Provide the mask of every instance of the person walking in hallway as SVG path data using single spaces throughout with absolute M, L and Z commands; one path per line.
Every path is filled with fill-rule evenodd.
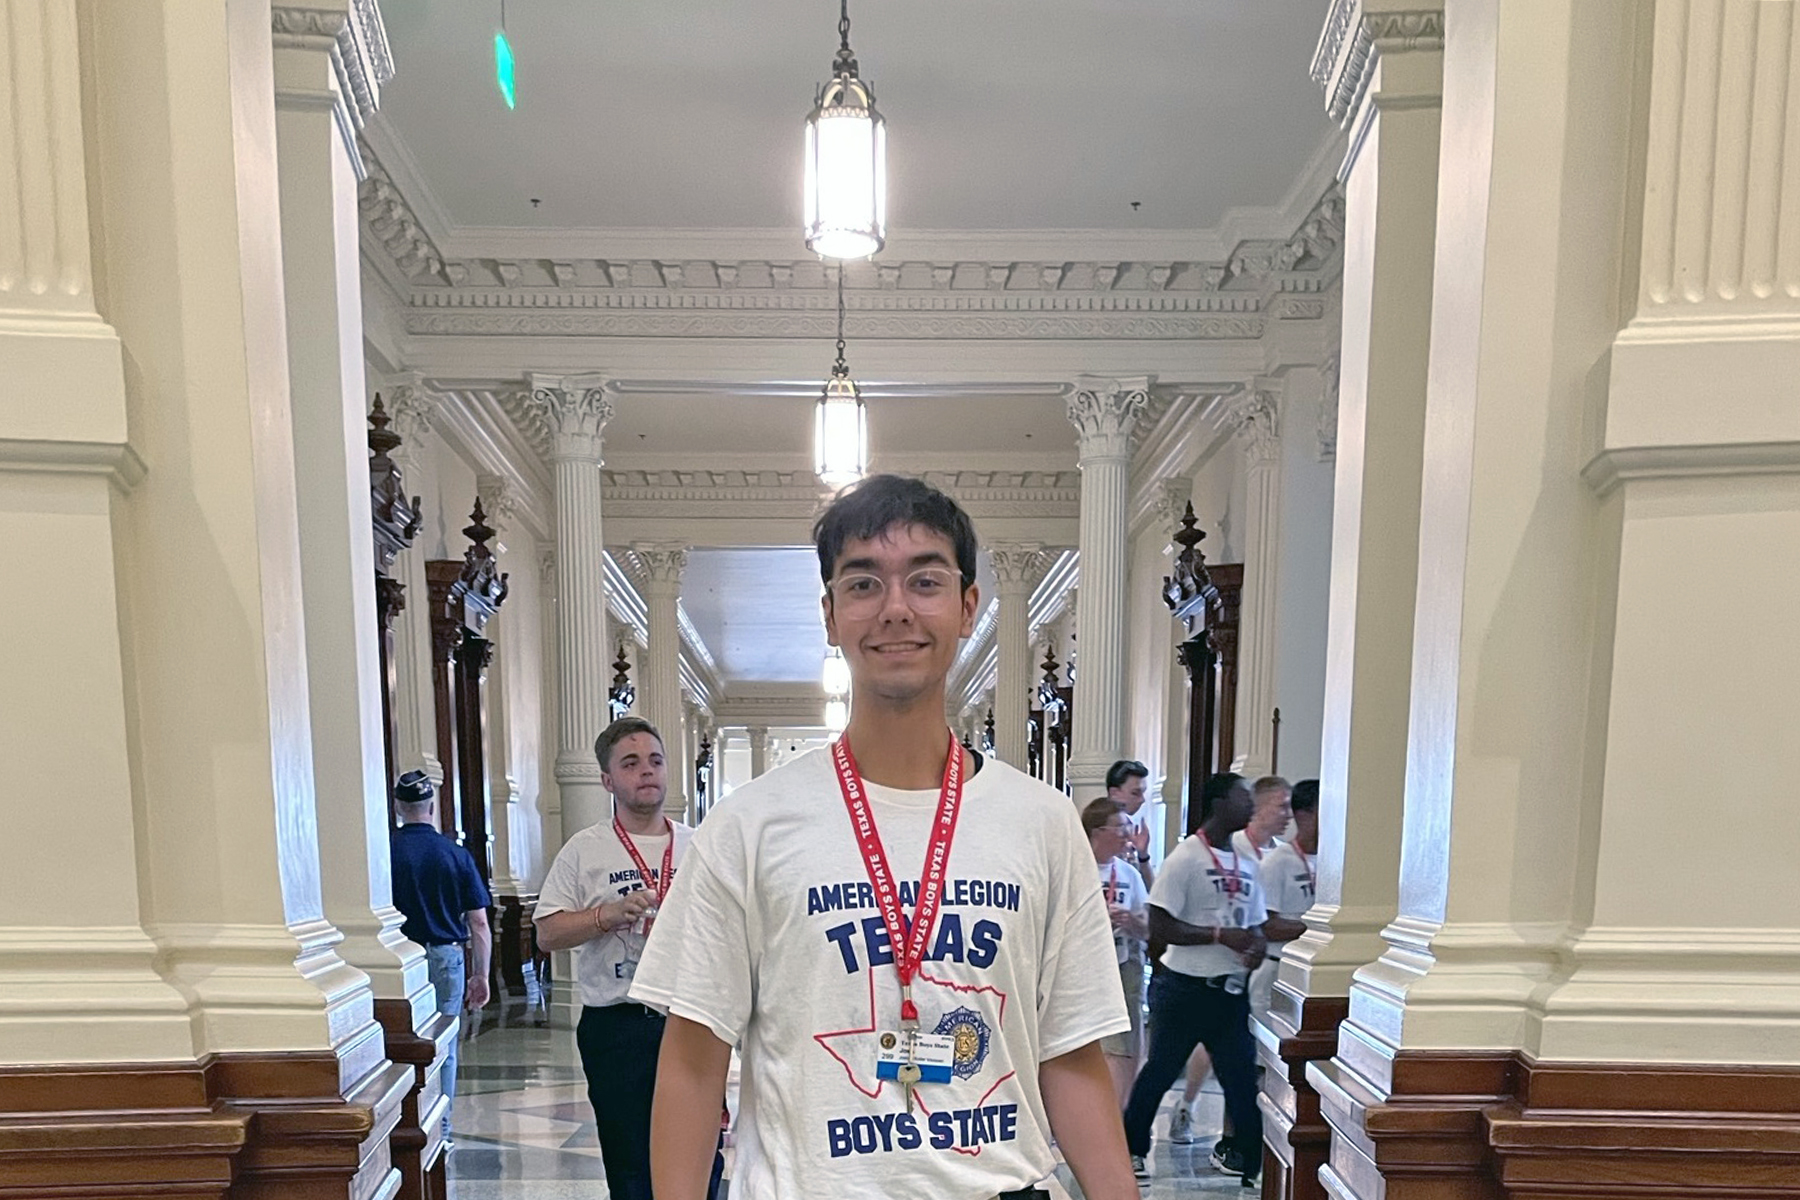
M 1131 825 L 1118 802 L 1105 797 L 1092 801 L 1083 809 L 1082 822 L 1090 841 L 1113 930 L 1115 952 L 1132 1029 L 1103 1039 L 1102 1045 L 1121 1108 L 1141 1063 L 1148 891 L 1130 863 L 1120 853 L 1129 843 Z
M 660 1012 L 628 998 L 628 991 L 662 900 L 684 860 L 693 830 L 665 816 L 667 771 L 661 734 L 648 721 L 630 715 L 614 721 L 596 738 L 595 752 L 604 784 L 614 799 L 614 815 L 573 835 L 548 870 L 534 915 L 539 947 L 547 951 L 573 949 L 582 1010 L 577 1029 L 577 1045 L 598 1130 L 609 1193 L 615 1200 L 651 1199 L 650 1128 L 653 1094 L 665 1018 Z M 704 1194 L 717 1191 L 717 1159 Z M 716 1138 L 719 1105 L 711 1118 Z
M 424 947 L 439 1013 L 459 1018 L 465 1009 L 481 1009 L 490 999 L 489 975 L 492 945 L 488 909 L 493 902 L 470 853 L 436 828 L 436 790 L 430 778 L 421 770 L 403 773 L 392 790 L 401 825 L 392 833 L 390 848 L 393 904 L 404 917 L 403 934 Z M 441 1077 L 447 1100 L 454 1102 L 460 1031 L 450 1042 Z M 450 1139 L 450 1108 L 446 1105 L 443 1132 Z
M 1120 805 L 1127 818 L 1129 826 L 1126 846 L 1121 856 L 1136 867 L 1146 889 L 1154 883 L 1154 871 L 1150 859 L 1151 832 L 1149 827 L 1150 807 L 1146 804 L 1148 768 L 1136 760 L 1122 759 L 1113 763 L 1106 775 L 1107 797 Z
M 1169 947 L 1163 953 L 1164 970 L 1152 981 L 1150 996 L 1150 1043 L 1146 1062 L 1133 1087 L 1124 1115 L 1128 1144 L 1139 1179 L 1147 1181 L 1152 1123 L 1165 1093 L 1180 1075 L 1196 1043 L 1208 1048 L 1234 1130 L 1214 1153 L 1214 1165 L 1253 1184 L 1261 1166 L 1261 1122 L 1257 1102 L 1257 1082 L 1246 992 L 1249 974 L 1264 956 L 1267 946 L 1260 928 L 1268 915 L 1254 864 L 1231 848 L 1231 837 L 1249 821 L 1254 807 L 1248 789 L 1234 788 L 1215 804 L 1205 824 L 1166 858 L 1150 897 L 1149 924 L 1151 936 Z
M 837 496 L 814 526 L 827 642 L 842 648 L 852 676 L 850 722 L 840 739 L 743 785 L 709 814 L 658 919 L 630 994 L 670 1013 L 658 1080 L 651 1152 L 659 1200 L 698 1200 L 732 1046 L 739 1046 L 744 1067 L 732 1199 L 1028 1196 L 1056 1167 L 1052 1136 L 1088 1200 L 1136 1200 L 1102 1038 L 1130 1028 L 1118 986 L 1112 932 L 1079 815 L 1063 793 L 959 746 L 945 722 L 946 676 L 977 614 L 976 539 L 970 518 L 949 496 L 919 480 L 877 474 Z

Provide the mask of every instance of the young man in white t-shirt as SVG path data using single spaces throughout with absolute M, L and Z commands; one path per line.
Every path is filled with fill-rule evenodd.
M 1082 823 L 1092 849 L 1113 930 L 1114 949 L 1131 1028 L 1101 1041 L 1121 1109 L 1141 1064 L 1148 892 L 1139 874 L 1120 852 L 1129 842 L 1131 827 L 1128 815 L 1117 801 L 1104 796 L 1089 803 L 1082 811 Z
M 1214 1165 L 1252 1184 L 1260 1170 L 1262 1151 L 1255 1061 L 1246 994 L 1249 974 L 1262 960 L 1267 946 L 1260 928 L 1268 917 L 1255 863 L 1231 848 L 1231 836 L 1247 823 L 1253 810 L 1249 791 L 1237 787 L 1218 800 L 1205 824 L 1166 857 L 1149 901 L 1150 936 L 1168 946 L 1150 990 L 1150 1044 L 1146 1062 L 1135 1083 L 1124 1115 L 1128 1144 L 1140 1180 L 1149 1178 L 1143 1161 L 1150 1151 L 1152 1122 L 1164 1096 L 1199 1043 L 1207 1047 L 1235 1130 L 1215 1150 Z
M 614 800 L 614 815 L 575 834 L 558 853 L 544 881 L 534 915 L 538 945 L 546 951 L 573 950 L 582 1011 L 577 1030 L 577 1043 L 597 1124 L 609 1193 L 616 1200 L 651 1200 L 650 1127 L 652 1097 L 664 1024 L 663 1014 L 627 997 L 660 901 L 682 865 L 693 830 L 665 816 L 666 767 L 661 736 L 649 722 L 635 716 L 615 720 L 597 738 L 595 750 L 603 781 Z
M 1126 845 L 1121 857 L 1135 866 L 1146 888 L 1154 884 L 1154 872 L 1150 859 L 1152 834 L 1149 825 L 1151 809 L 1147 802 L 1147 786 L 1148 770 L 1140 761 L 1121 759 L 1111 764 L 1106 777 L 1107 797 L 1119 804 L 1126 815 L 1129 827 Z
M 973 525 L 951 498 L 918 480 L 876 475 L 836 498 L 816 524 L 827 641 L 841 648 L 852 673 L 851 719 L 842 740 L 744 784 L 708 815 L 651 937 L 630 994 L 670 1013 L 658 1081 L 651 1148 L 658 1200 L 699 1200 L 732 1046 L 741 1048 L 742 1079 L 732 1200 L 792 1200 L 796 1197 L 987 1197 L 1017 1194 L 1053 1173 L 1052 1135 L 1088 1200 L 1134 1200 L 1136 1195 L 1099 1039 L 1129 1027 L 1114 972 L 1112 933 L 1076 810 L 1060 792 L 958 746 L 944 720 L 945 678 L 977 611 Z
M 1315 858 L 1318 838 L 1318 780 L 1309 778 L 1294 785 L 1290 806 L 1297 835 L 1265 855 L 1259 867 L 1259 876 L 1265 892 L 1269 918 L 1264 927 L 1270 945 L 1269 960 L 1278 964 L 1285 944 L 1301 936 L 1306 928 L 1301 918 L 1314 904 L 1316 881 Z
M 1282 844 L 1278 839 L 1292 823 L 1291 784 L 1280 776 L 1271 775 L 1258 778 L 1252 786 L 1254 811 L 1247 826 L 1232 837 L 1232 845 L 1241 854 L 1254 861 L 1259 871 L 1263 862 Z M 1252 974 L 1249 990 L 1251 1011 L 1259 1015 L 1267 1012 L 1277 968 L 1272 956 Z

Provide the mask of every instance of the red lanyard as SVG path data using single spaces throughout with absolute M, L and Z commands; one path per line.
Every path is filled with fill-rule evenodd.
M 649 868 L 629 835 L 615 815 L 613 822 L 614 832 L 623 845 L 639 873 L 640 879 L 647 889 L 653 889 L 656 905 L 660 905 L 669 888 L 672 878 L 672 866 L 673 848 L 675 839 L 671 822 L 665 816 L 665 827 L 668 833 L 668 843 L 664 850 L 661 871 L 653 887 Z
M 1109 867 L 1109 882 L 1108 897 L 1109 901 L 1116 903 L 1119 897 L 1117 864 L 1115 859 Z
M 909 938 L 902 914 L 896 883 L 846 737 L 841 737 L 832 744 L 833 760 L 853 831 L 891 943 L 901 990 L 901 1023 L 907 1027 L 918 1023 L 918 1012 L 911 995 L 911 981 L 924 959 L 942 899 L 948 860 L 962 797 L 962 759 L 960 747 L 951 733 L 940 796 L 927 847 Z
M 1201 831 L 1199 835 L 1211 858 L 1216 871 L 1226 879 L 1225 888 L 1227 895 L 1234 897 L 1241 890 L 1242 882 L 1238 875 L 1239 857 L 1234 847 L 1232 851 L 1233 863 L 1231 872 L 1228 876 L 1208 837 Z

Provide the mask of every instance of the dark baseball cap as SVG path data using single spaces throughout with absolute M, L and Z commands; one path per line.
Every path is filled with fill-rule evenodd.
M 435 788 L 429 776 L 423 770 L 411 770 L 399 777 L 394 787 L 394 796 L 397 802 L 404 804 L 420 804 L 432 800 L 435 795 Z

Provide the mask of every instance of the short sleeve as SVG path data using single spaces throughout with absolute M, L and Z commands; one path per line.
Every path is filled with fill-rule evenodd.
M 1041 962 L 1038 1003 L 1040 1061 L 1058 1057 L 1111 1034 L 1127 1031 L 1131 1027 L 1118 977 L 1115 944 L 1102 893 L 1095 880 L 1092 854 L 1074 808 L 1067 805 L 1065 818 L 1049 832 L 1047 854 L 1052 875 L 1049 893 L 1055 898 L 1048 916 L 1044 955 Z
M 707 840 L 703 835 L 690 843 L 657 915 L 629 991 L 631 1000 L 707 1026 L 719 1040 L 731 1046 L 739 1046 L 754 1003 L 753 973 L 746 913 L 742 897 L 726 883 L 709 859 Z
M 1165 861 L 1149 891 L 1148 902 L 1160 908 L 1179 919 L 1186 919 L 1187 905 L 1185 861 L 1172 854 Z
M 1268 911 L 1265 891 L 1260 880 L 1253 879 L 1250 886 L 1247 904 L 1246 926 L 1252 928 L 1259 926 L 1268 920 Z
M 533 914 L 534 918 L 553 915 L 561 912 L 578 910 L 585 907 L 578 891 L 577 845 L 572 840 L 560 850 L 547 873 Z
M 458 847 L 458 866 L 460 878 L 459 891 L 461 911 L 465 913 L 489 908 L 492 904 L 491 893 L 481 878 L 473 858 L 467 849 Z
M 1259 878 L 1264 894 L 1266 907 L 1286 917 L 1298 917 L 1301 913 L 1293 908 L 1294 898 L 1290 884 L 1292 869 L 1289 855 L 1277 851 L 1264 859 L 1259 868 Z
M 1141 877 L 1134 872 L 1131 882 L 1131 896 L 1128 902 L 1128 906 L 1133 913 L 1141 913 L 1145 911 L 1149 897 L 1149 892 L 1143 882 Z

